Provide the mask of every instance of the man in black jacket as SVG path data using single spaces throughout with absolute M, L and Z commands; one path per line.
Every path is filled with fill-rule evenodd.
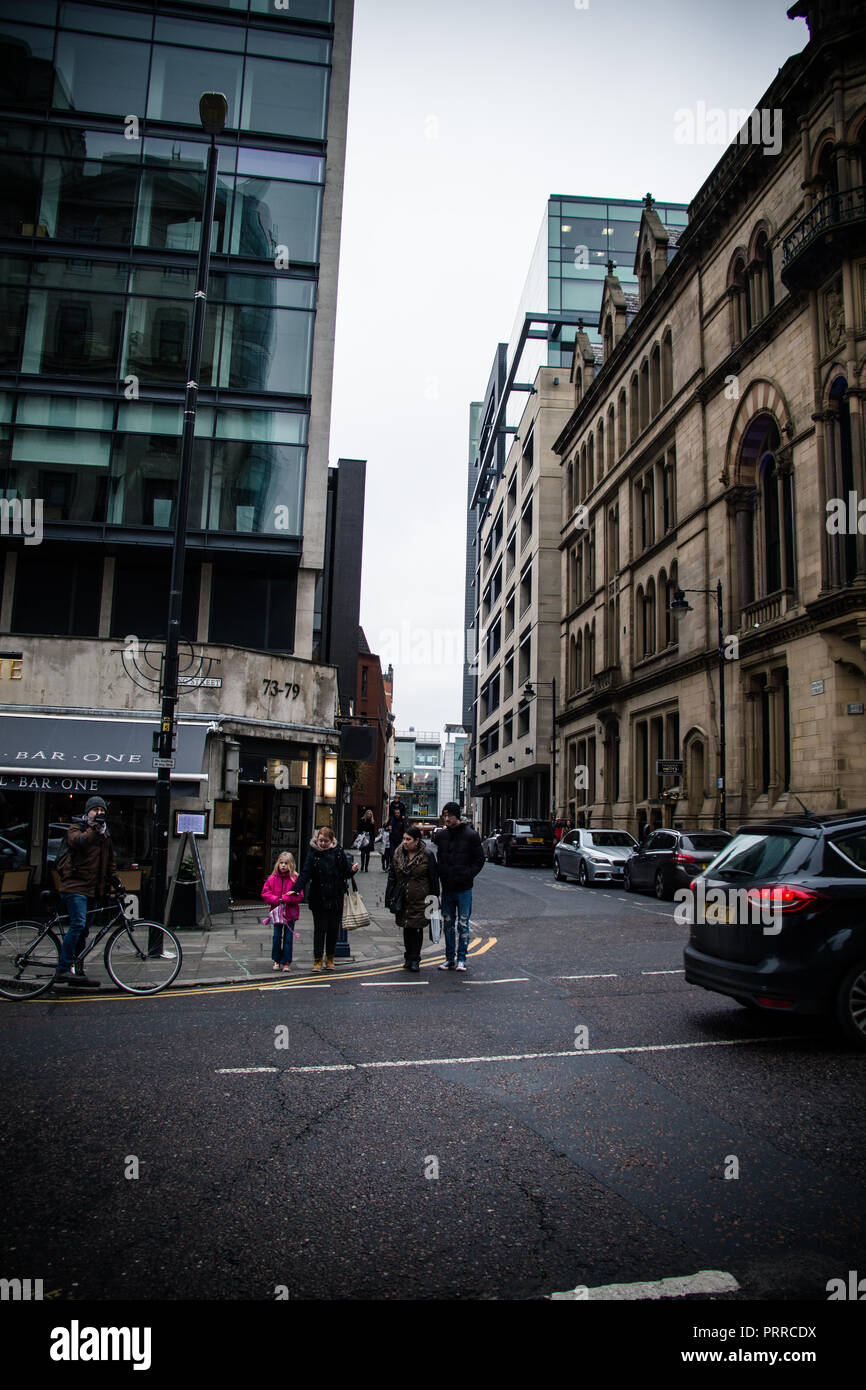
M 460 821 L 460 808 L 457 802 L 448 802 L 443 809 L 445 828 L 436 832 L 435 840 L 442 891 L 442 911 L 446 948 L 446 960 L 439 968 L 465 971 L 470 935 L 470 920 L 472 901 L 472 886 L 475 878 L 484 866 L 485 861 L 480 837 L 469 824 Z

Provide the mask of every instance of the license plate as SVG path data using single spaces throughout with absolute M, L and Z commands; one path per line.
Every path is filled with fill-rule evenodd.
M 527 837 L 526 843 L 531 844 L 541 844 L 544 842 L 542 837 Z
M 612 872 L 615 875 L 622 875 L 623 871 L 622 868 L 613 867 Z

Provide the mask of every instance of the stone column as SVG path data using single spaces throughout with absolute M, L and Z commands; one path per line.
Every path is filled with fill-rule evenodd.
M 753 517 L 758 495 L 757 488 L 741 485 L 735 485 L 727 490 L 725 497 L 729 512 L 734 515 L 736 562 L 736 610 L 739 627 L 742 622 L 742 609 L 755 598 Z
M 837 455 L 837 444 L 839 424 L 838 412 L 829 410 L 812 417 L 824 424 L 826 500 L 841 497 L 841 461 Z M 839 587 L 841 582 L 841 568 L 840 537 L 829 533 L 826 526 L 827 516 L 825 503 L 823 522 L 828 546 L 828 573 L 829 587 L 834 589 Z
M 775 451 L 775 466 L 773 476 L 776 481 L 777 491 L 777 505 L 780 529 L 781 589 L 786 590 L 794 590 L 794 575 L 793 570 L 794 558 L 793 553 L 789 555 L 786 543 L 785 520 L 786 516 L 785 501 L 785 479 L 791 477 L 793 471 L 792 462 L 792 445 L 784 445 Z M 792 533 L 794 528 L 792 518 Z

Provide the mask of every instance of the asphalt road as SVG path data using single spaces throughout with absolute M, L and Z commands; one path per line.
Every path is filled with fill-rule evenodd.
M 156 1299 L 317 1299 L 535 1299 L 567 1290 L 725 1271 L 740 1285 L 730 1300 L 827 1299 L 826 1282 L 865 1267 L 866 1166 L 862 1093 L 865 1060 L 812 1022 L 762 1017 L 683 983 L 681 952 L 686 930 L 673 920 L 673 906 L 613 889 L 556 885 L 549 871 L 487 866 L 476 885 L 474 911 L 484 943 L 465 977 L 426 966 L 418 977 L 382 966 L 315 983 L 171 992 L 151 1000 L 112 996 L 0 1005 L 4 1114 L 2 1276 L 42 1277 L 46 1292 L 61 1300 Z

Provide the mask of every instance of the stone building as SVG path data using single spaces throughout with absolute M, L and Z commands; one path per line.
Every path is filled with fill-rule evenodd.
M 634 263 L 641 303 L 630 323 L 622 289 L 610 262 L 600 317 L 603 359 L 598 367 L 585 333 L 577 339 L 571 377 L 576 405 L 555 446 L 562 466 L 562 710 L 559 720 L 561 810 L 593 824 L 718 824 L 721 810 L 720 647 L 724 672 L 727 823 L 800 811 L 800 802 L 819 812 L 866 802 L 866 541 L 863 404 L 866 375 L 866 54 L 862 41 L 866 5 L 803 0 L 787 13 L 807 19 L 809 44 L 785 64 L 695 197 L 671 261 L 669 236 L 647 195 Z M 669 607 L 678 588 L 692 609 L 677 620 Z M 659 759 L 682 759 L 683 772 L 660 776 Z M 722 643 L 718 639 L 716 587 L 721 581 Z

